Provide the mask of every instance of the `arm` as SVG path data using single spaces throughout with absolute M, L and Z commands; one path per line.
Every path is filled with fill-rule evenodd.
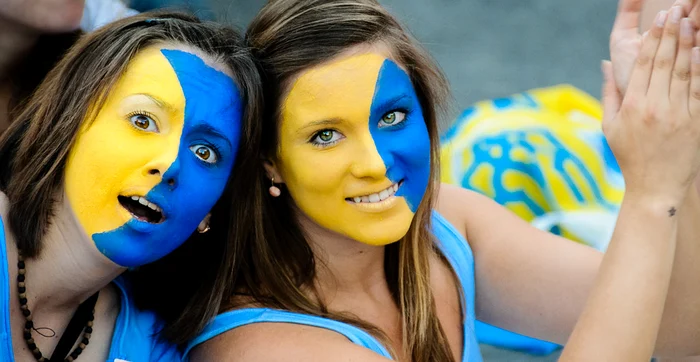
M 591 325 L 580 341 L 585 340 L 585 352 L 594 352 L 593 346 L 608 351 L 619 351 L 624 342 L 618 337 L 625 333 L 618 328 L 638 329 L 633 323 L 618 321 L 630 319 L 644 326 L 655 335 L 660 316 L 665 294 L 664 280 L 668 284 L 671 269 L 673 240 L 669 238 L 674 221 L 664 211 L 658 215 L 633 206 L 634 200 L 626 199 L 616 233 L 606 256 L 618 268 L 609 270 L 607 274 L 620 277 L 607 280 L 607 284 L 595 283 L 603 261 L 603 255 L 594 249 L 537 229 L 485 196 L 449 185 L 441 185 L 438 209 L 451 222 L 464 231 L 474 251 L 476 270 L 476 311 L 478 319 L 516 332 L 574 347 L 574 339 L 569 340 L 577 320 L 586 320 Z M 593 315 L 583 319 L 583 312 L 589 297 L 595 294 L 595 290 L 614 289 L 617 294 L 602 294 L 617 297 L 612 300 L 599 300 L 605 307 L 599 310 L 610 312 L 614 317 L 609 319 Z M 682 342 L 688 354 L 697 346 L 696 339 L 674 333 L 673 328 L 660 332 L 680 338 L 671 345 L 657 344 L 657 352 L 684 352 L 675 350 Z M 630 294 L 635 290 L 657 297 L 655 301 L 639 302 L 640 295 Z M 650 354 L 654 341 L 643 344 L 637 335 L 626 340 L 650 348 L 643 352 Z M 658 241 L 647 248 L 637 248 L 638 242 L 653 238 Z M 587 360 L 627 360 L 622 358 L 594 356 Z M 651 279 L 638 270 L 658 277 L 655 287 L 651 283 Z M 649 305 L 655 303 L 657 313 L 652 313 Z M 657 229 L 659 225 L 667 223 L 665 230 Z M 612 286 L 610 282 L 620 283 L 623 287 Z M 603 341 L 589 340 L 590 335 Z M 648 230 L 661 236 L 645 234 Z M 645 224 L 644 228 L 637 227 L 636 223 Z M 673 319 L 682 317 L 682 312 Z M 643 259 L 650 263 L 639 263 Z
M 656 46 L 647 46 L 638 64 L 622 112 L 613 81 L 607 81 L 605 130 L 612 148 L 618 158 L 627 184 L 627 191 L 613 239 L 605 257 L 590 249 L 535 229 L 491 201 L 467 191 L 446 187 L 441 190 L 439 208 L 453 223 L 462 227 L 474 250 L 476 262 L 477 312 L 480 319 L 519 332 L 559 342 L 569 342 L 562 358 L 589 360 L 648 360 L 656 344 L 656 353 L 697 354 L 698 317 L 697 309 L 698 299 L 676 297 L 677 304 L 667 302 L 666 294 L 671 281 L 680 215 L 691 202 L 683 202 L 698 167 L 698 146 L 700 102 L 689 95 L 688 88 L 699 89 L 700 65 L 693 65 L 693 81 L 680 77 L 689 66 L 691 35 L 683 36 L 676 69 L 671 66 L 675 61 L 677 22 L 665 32 L 665 40 L 661 42 L 661 27 L 651 33 L 646 44 L 662 43 L 657 57 Z M 684 280 L 696 280 L 697 274 L 683 275 Z M 669 212 L 673 206 L 678 212 Z
M 700 274 L 700 236 L 700 177 L 696 177 L 695 182 L 696 187 L 688 190 L 684 203 L 684 209 L 678 213 L 679 223 L 676 252 L 671 281 L 659 338 L 659 344 L 670 347 L 687 338 L 700 339 L 700 333 L 695 326 L 700 326 L 700 303 L 691 304 L 685 301 L 691 300 L 696 301 L 700 300 L 700 288 L 697 288 L 697 279 Z M 640 36 L 638 30 L 647 31 L 652 28 L 654 18 L 657 11 L 667 9 L 674 4 L 682 5 L 684 10 L 694 21 L 696 25 L 700 25 L 700 0 L 621 0 L 611 35 L 610 52 L 613 62 L 615 82 L 622 93 L 625 90 L 636 58 L 639 53 Z M 682 349 L 682 345 L 677 347 Z

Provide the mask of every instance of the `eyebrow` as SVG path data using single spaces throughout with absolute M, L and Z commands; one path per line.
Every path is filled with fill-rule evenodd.
M 139 95 L 147 97 L 149 99 L 159 107 L 171 113 L 175 113 L 176 111 L 175 107 L 153 95 L 146 93 L 138 93 L 135 95 Z
M 390 108 L 395 106 L 398 103 L 404 99 L 410 98 L 410 96 L 407 92 L 403 92 L 379 104 L 375 105 L 372 106 L 372 110 L 386 110 Z
M 332 118 L 330 119 L 321 120 L 310 122 L 308 123 L 299 129 L 298 132 L 301 133 L 305 130 L 309 128 L 312 128 L 320 126 L 330 126 L 339 124 L 342 121 L 338 118 Z
M 231 142 L 227 136 L 217 128 L 208 124 L 201 124 L 194 127 L 196 130 L 201 132 L 208 133 L 214 136 L 223 140 L 227 143 L 230 148 L 233 148 Z

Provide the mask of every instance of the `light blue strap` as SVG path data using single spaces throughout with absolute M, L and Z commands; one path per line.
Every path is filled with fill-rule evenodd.
M 216 316 L 214 320 L 207 325 L 202 333 L 192 341 L 188 345 L 184 352 L 184 360 L 188 361 L 188 353 L 197 345 L 228 331 L 241 326 L 257 323 L 269 322 L 278 323 L 290 323 L 322 328 L 337 332 L 343 335 L 355 344 L 365 347 L 391 360 L 391 356 L 385 347 L 375 338 L 368 333 L 352 325 L 329 319 L 320 317 L 285 311 L 266 308 L 250 308 L 248 309 L 242 309 L 226 312 Z

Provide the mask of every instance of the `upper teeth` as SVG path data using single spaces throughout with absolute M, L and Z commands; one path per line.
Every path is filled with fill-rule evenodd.
M 162 210 L 155 204 L 150 202 L 146 199 L 144 197 L 136 196 L 132 196 L 131 199 L 138 202 L 143 205 L 146 206 L 155 211 L 161 212 Z
M 367 203 L 374 203 L 382 201 L 394 195 L 399 188 L 399 184 L 395 183 L 386 189 L 379 192 L 364 196 L 353 197 L 353 202 L 358 203 L 364 202 Z

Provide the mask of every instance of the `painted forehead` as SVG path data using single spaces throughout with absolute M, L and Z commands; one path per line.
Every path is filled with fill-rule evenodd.
M 408 98 L 415 98 L 415 92 L 409 77 L 396 63 L 382 55 L 374 53 L 369 53 L 344 58 L 309 70 L 302 74 L 294 83 L 285 101 L 283 112 L 283 116 L 300 121 L 315 121 L 336 118 L 367 118 L 367 112 L 374 107 L 381 106 L 376 102 L 381 98 L 389 99 Z M 381 97 L 379 97 L 380 75 L 386 71 L 392 74 L 390 87 L 382 86 Z
M 226 131 L 225 136 L 234 137 L 240 125 L 240 119 L 242 111 L 242 105 L 240 93 L 234 82 L 228 75 L 209 66 L 199 57 L 191 53 L 179 50 L 162 49 L 162 53 L 167 59 L 176 73 L 186 99 L 186 108 L 185 121 L 194 126 L 205 123 L 213 123 L 218 132 Z
M 240 92 L 231 77 L 207 64 L 197 55 L 181 50 L 153 46 L 145 49 L 135 56 L 112 93 L 112 98 L 121 99 L 137 95 L 148 97 L 174 116 L 184 116 L 184 121 L 191 126 L 203 123 L 214 123 L 217 131 L 228 137 L 233 137 L 236 133 L 233 129 L 239 127 L 242 108 Z M 173 70 L 181 89 L 162 86 L 170 81 L 168 72 L 153 71 L 156 69 L 169 69 Z

